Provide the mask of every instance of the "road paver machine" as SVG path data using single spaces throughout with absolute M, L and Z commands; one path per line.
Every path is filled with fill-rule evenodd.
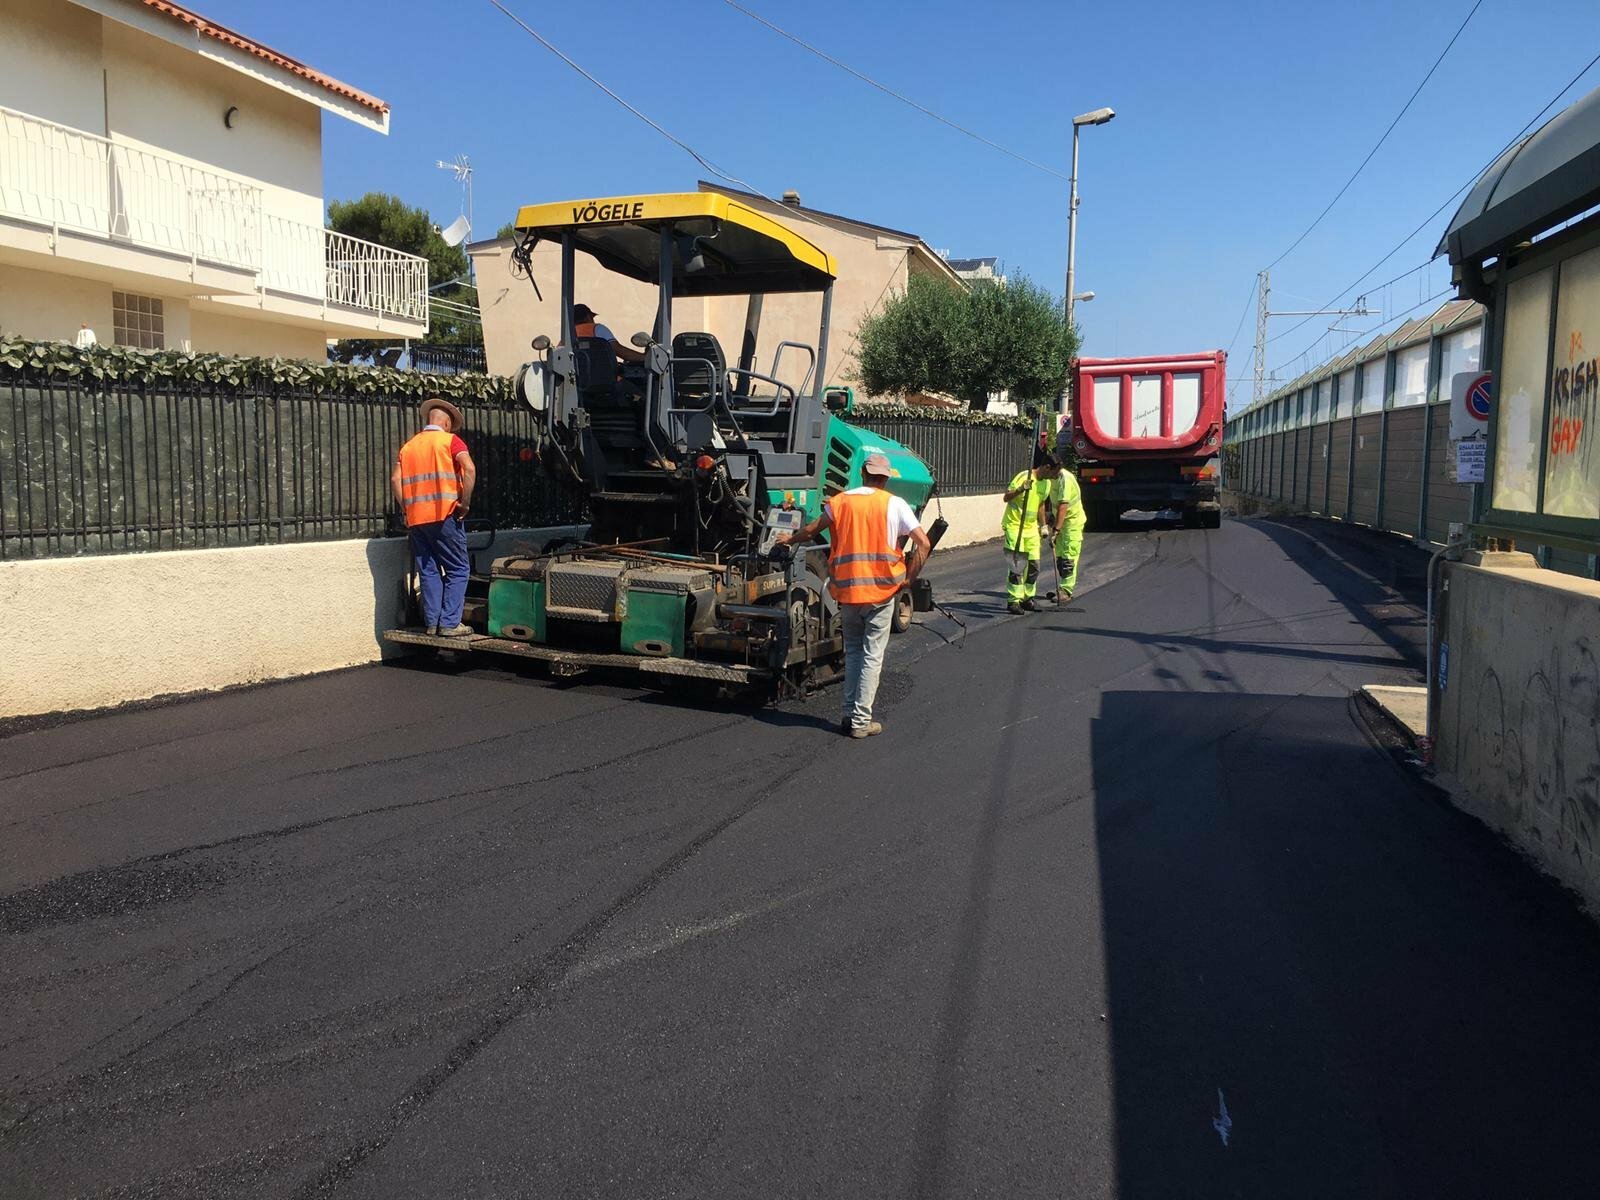
M 824 387 L 835 263 L 831 256 L 792 229 L 725 195 L 699 191 L 532 205 L 519 210 L 513 254 L 532 278 L 532 250 L 543 242 L 560 246 L 559 338 L 534 337 L 538 358 L 520 368 L 517 393 L 539 416 L 541 466 L 584 492 L 592 521 L 586 539 L 496 558 L 487 578 L 474 578 L 466 619 L 478 633 L 458 640 L 400 628 L 383 635 L 392 644 L 543 659 L 558 676 L 600 667 L 630 669 L 650 676 L 699 678 L 737 690 L 796 692 L 829 681 L 843 665 L 837 607 L 826 587 L 826 547 L 777 547 L 774 538 L 814 518 L 827 495 L 861 484 L 861 465 L 870 452 L 884 452 L 894 468 L 889 487 L 920 513 L 936 486 L 928 465 L 902 444 L 839 419 L 854 401 L 848 389 Z M 631 336 L 642 360 L 619 362 L 614 343 L 574 319 L 576 263 L 580 254 L 657 292 L 653 327 Z M 758 367 L 764 301 L 777 295 L 790 312 L 796 295 L 815 294 L 820 308 L 816 345 L 777 340 L 764 371 Z M 706 298 L 744 298 L 743 330 L 731 361 L 717 335 L 682 318 L 712 312 Z M 895 629 L 909 626 L 914 599 L 909 590 L 897 599 Z M 925 580 L 916 606 L 932 607 Z

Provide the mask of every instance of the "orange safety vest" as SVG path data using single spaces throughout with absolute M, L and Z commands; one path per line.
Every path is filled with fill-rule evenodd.
M 592 338 L 596 336 L 596 324 L 593 322 L 582 322 L 574 325 L 574 334 L 575 338 Z
M 399 461 L 406 522 L 407 527 L 443 521 L 450 515 L 460 495 L 460 482 L 450 450 L 454 435 L 437 429 L 425 429 L 408 440 L 400 450 Z
M 835 494 L 828 502 L 831 515 L 830 534 L 830 589 L 839 604 L 879 605 L 893 598 L 905 584 L 906 573 L 903 553 L 890 547 L 888 513 L 892 496 L 887 490 L 878 489 L 868 495 Z

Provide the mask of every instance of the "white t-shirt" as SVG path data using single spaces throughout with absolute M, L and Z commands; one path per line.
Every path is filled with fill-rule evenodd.
M 920 521 L 908 503 L 901 497 L 891 493 L 887 515 L 887 526 L 889 541 L 888 549 L 898 550 L 911 532 L 921 528 Z M 847 495 L 869 495 L 879 489 L 864 486 L 841 493 Z M 830 519 L 832 514 L 829 506 Z

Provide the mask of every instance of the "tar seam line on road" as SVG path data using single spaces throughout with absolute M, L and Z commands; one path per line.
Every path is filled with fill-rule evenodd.
M 41 818 L 57 817 L 109 804 L 129 801 L 176 786 L 188 785 L 233 771 L 254 768 L 258 763 L 249 760 L 217 771 L 204 771 L 135 790 L 37 814 L 9 822 L 0 827 L 7 829 Z M 371 760 L 271 779 L 273 787 L 302 778 L 334 774 L 364 767 L 404 761 L 441 751 L 432 750 Z M 137 751 L 145 747 L 133 746 L 92 758 L 37 768 L 5 779 L 18 778 L 47 771 L 66 769 L 87 762 Z M 367 732 L 296 750 L 284 758 L 325 751 L 376 736 Z M 587 719 L 630 703 L 625 700 L 540 724 L 538 728 L 548 728 L 574 721 Z M 525 727 L 457 746 L 478 745 L 528 732 L 532 727 Z M 432 723 L 428 717 L 386 728 L 383 733 L 395 733 L 418 726 L 427 726 Z M 240 725 L 199 733 L 197 737 L 266 723 L 262 721 L 250 721 Z M 169 739 L 173 742 L 185 739 Z
M 959 1061 L 969 1041 L 975 996 L 989 921 L 990 895 L 1001 833 L 1009 802 L 1010 783 L 1019 737 L 1025 747 L 1028 740 L 1016 731 L 1022 722 L 1017 719 L 1025 699 L 1025 686 L 1038 656 L 1032 652 L 1032 638 L 1023 639 L 1011 694 L 1010 722 L 1002 726 L 997 751 L 998 769 L 990 775 L 990 790 L 970 859 L 967 895 L 955 940 L 952 969 L 941 1014 L 935 1064 L 920 1102 L 912 1146 L 914 1178 L 910 1193 L 916 1196 L 934 1195 L 943 1176 L 952 1117 L 951 1104 Z
M 672 854 L 570 935 L 560 946 L 536 958 L 527 972 L 504 993 L 490 1017 L 449 1050 L 443 1062 L 422 1077 L 391 1107 L 385 1127 L 372 1137 L 354 1145 L 296 1193 L 302 1197 L 325 1195 L 338 1187 L 422 1111 L 445 1084 L 470 1063 L 513 1022 L 530 1011 L 561 983 L 581 960 L 591 941 L 614 921 L 635 906 L 722 833 L 758 807 L 813 763 L 806 757 Z
M 53 884 L 65 879 L 133 868 L 226 847 L 289 836 L 333 824 L 471 797 L 489 795 L 593 772 L 632 758 L 716 733 L 741 723 L 738 717 L 696 733 L 678 735 L 650 745 L 637 748 L 612 758 L 538 777 L 454 792 L 325 816 L 270 829 L 243 833 L 219 840 L 166 850 L 107 866 L 72 873 L 48 882 Z M 46 884 L 0 896 L 0 918 L 5 914 L 6 902 L 36 892 Z

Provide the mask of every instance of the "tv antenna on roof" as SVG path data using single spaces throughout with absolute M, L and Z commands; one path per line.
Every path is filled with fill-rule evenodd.
M 457 246 L 470 235 L 472 224 L 472 184 L 473 168 L 467 155 L 461 154 L 452 161 L 436 160 L 435 167 L 452 172 L 463 187 L 464 219 L 452 223 L 441 235 L 449 246 Z

